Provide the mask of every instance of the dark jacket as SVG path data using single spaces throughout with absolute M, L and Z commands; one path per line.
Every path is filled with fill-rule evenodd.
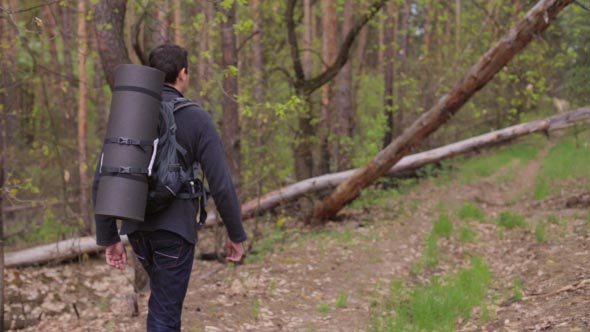
M 237 243 L 245 241 L 247 237 L 242 224 L 240 206 L 227 164 L 222 143 L 210 114 L 199 107 L 190 106 L 182 109 L 175 113 L 175 119 L 178 130 L 176 134 L 177 140 L 187 151 L 187 160 L 181 157 L 181 161 L 186 169 L 196 161 L 200 164 L 207 180 L 211 194 L 215 200 L 216 206 L 227 229 L 229 237 L 232 241 Z M 191 243 L 197 243 L 197 225 L 196 220 L 198 208 L 196 201 L 177 199 L 165 210 L 157 214 L 146 216 L 145 222 L 122 221 L 120 234 L 128 234 L 138 231 L 166 230 L 180 235 Z M 108 246 L 120 241 L 115 218 L 95 215 L 97 239 L 97 245 Z M 184 96 L 173 87 L 164 84 L 161 98 L 165 101 Z M 94 200 L 95 200 L 100 180 L 97 165 L 92 190 Z

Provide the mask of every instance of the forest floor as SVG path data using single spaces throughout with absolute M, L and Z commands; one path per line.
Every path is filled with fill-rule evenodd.
M 243 265 L 232 266 L 210 261 L 196 261 L 183 313 L 183 331 L 395 331 L 396 327 L 383 324 L 409 302 L 416 290 L 423 289 L 437 280 L 448 283 L 463 269 L 469 268 L 473 257 L 480 257 L 491 273 L 491 281 L 486 285 L 484 299 L 468 310 L 469 314 L 452 320 L 456 331 L 590 331 L 590 209 L 589 178 L 571 178 L 551 184 L 549 193 L 538 199 L 539 177 L 548 155 L 557 142 L 544 143 L 531 158 L 511 158 L 491 173 L 469 177 L 460 174 L 463 168 L 447 171 L 442 175 L 417 181 L 406 181 L 394 189 L 375 189 L 365 192 L 359 200 L 343 211 L 340 221 L 330 223 L 321 229 L 304 228 L 291 217 L 275 216 L 264 222 L 260 219 L 257 232 L 265 234 L 253 244 L 254 250 Z M 117 271 L 107 268 L 100 256 L 77 263 L 7 270 L 7 300 L 11 324 L 26 326 L 23 331 L 47 332 L 52 331 L 144 331 L 148 294 L 140 295 L 140 317 L 130 317 L 126 298 L 132 291 L 133 270 Z M 208 231 L 201 233 L 200 251 L 211 250 L 214 234 Z M 448 232 L 435 229 L 450 223 Z M 249 233 L 253 233 L 254 221 L 248 221 Z

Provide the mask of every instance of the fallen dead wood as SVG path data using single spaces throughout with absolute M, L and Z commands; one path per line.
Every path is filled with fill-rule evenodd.
M 49 262 L 55 261 L 58 262 L 74 258 L 84 254 L 99 252 L 103 247 L 96 245 L 96 239 L 90 236 L 76 238 L 60 241 L 50 244 L 35 247 L 15 252 L 10 252 L 5 254 L 5 267 L 17 267 Z M 128 243 L 127 237 L 122 235 L 122 240 L 126 243 Z
M 590 120 L 590 108 L 582 108 L 573 112 L 513 126 L 471 138 L 435 149 L 412 155 L 407 156 L 389 170 L 388 174 L 393 175 L 406 171 L 418 169 L 426 165 L 438 162 L 455 156 L 486 147 L 501 144 L 510 140 L 533 133 L 562 129 Z M 269 193 L 258 199 L 250 201 L 242 205 L 242 216 L 246 219 L 262 214 L 280 205 L 297 199 L 311 193 L 336 187 L 357 170 L 350 170 L 343 172 L 329 174 L 305 180 Z M 82 254 L 100 251 L 101 247 L 96 245 L 94 237 L 77 238 L 6 254 L 6 267 L 15 267 L 74 258 Z M 216 213 L 210 213 L 206 224 L 211 225 L 216 222 Z
M 559 130 L 590 120 L 590 108 L 581 108 L 575 111 L 541 120 L 534 121 L 513 126 L 464 140 L 431 150 L 404 157 L 387 172 L 388 175 L 394 175 L 406 171 L 418 169 L 426 165 L 489 146 L 497 145 L 522 136 L 538 132 Z M 282 204 L 299 198 L 312 192 L 316 192 L 336 187 L 347 179 L 359 169 L 354 169 L 347 171 L 325 175 L 308 179 L 266 194 L 258 199 L 250 201 L 242 205 L 242 214 L 245 219 L 265 212 Z
M 367 164 L 344 181 L 327 197 L 321 202 L 316 204 L 307 222 L 312 223 L 322 223 L 333 217 L 348 203 L 358 196 L 363 189 L 385 174 L 392 167 L 419 145 L 425 139 L 451 119 L 474 94 L 481 89 L 517 54 L 521 51 L 530 43 L 534 36 L 544 31 L 562 10 L 573 2 L 573 0 L 540 0 L 531 10 L 492 47 L 465 73 L 448 93 L 440 97 L 430 109 L 422 114 L 419 118 L 391 143 L 381 151 Z

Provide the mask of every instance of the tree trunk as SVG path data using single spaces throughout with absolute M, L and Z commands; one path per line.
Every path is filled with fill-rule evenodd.
M 197 68 L 197 77 L 194 81 L 196 84 L 196 90 L 203 100 L 207 105 L 205 107 L 210 109 L 212 104 L 209 91 L 211 88 L 209 85 L 213 80 L 211 72 L 213 67 L 213 62 L 210 31 L 215 15 L 213 4 L 209 1 L 200 1 L 200 9 L 204 16 L 204 23 L 200 26 L 198 44 L 199 54 Z M 205 56 L 206 53 L 209 56 Z
M 0 52 L 0 71 L 3 73 L 0 76 L 0 85 L 5 88 L 0 89 L 0 332 L 4 332 L 4 296 L 5 284 L 4 286 L 5 274 L 4 247 L 4 201 L 3 201 L 5 189 L 4 175 L 5 173 L 5 159 L 7 154 L 6 133 L 6 124 L 5 119 L 11 105 L 9 94 L 7 92 L 12 84 L 12 76 L 10 73 L 13 69 L 12 58 L 8 52 Z M 0 43 L 8 45 L 11 38 L 8 33 L 7 19 L 0 19 Z M 6 1 L 0 0 L 0 5 L 4 8 L 8 8 Z
M 169 25 L 169 7 L 168 0 L 161 0 L 155 2 L 156 19 L 153 26 L 151 44 L 149 44 L 150 47 L 148 51 L 157 46 L 170 42 Z
M 351 168 L 351 142 L 353 137 L 354 127 L 354 112 L 352 96 L 352 84 L 353 78 L 352 65 L 352 61 L 348 61 L 342 68 L 340 73 L 337 77 L 338 95 L 337 94 L 338 114 L 336 122 L 337 126 L 335 134 L 336 144 L 335 156 L 337 167 L 339 171 Z M 342 31 L 348 31 L 352 28 L 353 20 L 354 8 L 352 0 L 345 0 L 344 5 Z M 344 32 L 341 37 L 344 38 Z
M 328 82 L 322 87 L 321 109 L 320 124 L 321 122 L 320 141 L 320 153 L 319 174 L 326 174 L 330 172 L 331 164 L 331 156 L 332 116 L 332 83 Z M 322 8 L 322 52 L 323 70 L 327 69 L 328 65 L 334 62 L 336 58 L 338 45 L 336 9 L 336 5 L 335 0 L 321 0 Z
M 312 93 L 334 78 L 349 59 L 350 50 L 354 41 L 362 29 L 378 12 L 387 0 L 381 0 L 375 1 L 347 33 L 340 47 L 335 61 L 328 65 L 327 69 L 315 77 L 307 77 L 301 60 L 300 51 L 297 39 L 296 26 L 294 17 L 295 7 L 297 0 L 288 0 L 286 8 L 285 17 L 287 28 L 287 38 L 291 53 L 291 58 L 293 63 L 294 73 L 292 83 L 297 95 L 309 103 L 309 98 Z M 310 108 L 308 105 L 299 118 L 299 127 L 298 134 L 295 145 L 295 167 L 297 180 L 309 177 L 313 172 L 313 155 L 311 149 L 311 140 L 313 133 L 312 119 Z
M 431 45 L 431 39 L 434 31 L 433 16 L 434 11 L 433 7 L 435 7 L 434 0 L 430 0 L 427 5 L 426 12 L 426 19 L 424 27 L 424 48 L 423 52 L 425 58 L 429 57 Z
M 456 54 L 460 54 L 461 50 L 461 15 L 462 7 L 461 0 L 455 0 L 455 18 L 456 22 L 455 23 L 456 35 L 455 50 Z
M 123 29 L 127 0 L 106 0 L 102 1 L 98 1 L 94 7 L 94 19 L 98 44 L 98 50 L 107 82 L 112 90 L 114 83 L 115 67 L 120 64 L 130 63 L 128 52 L 125 45 Z
M 380 53 L 382 53 L 383 64 L 382 62 L 384 77 L 384 111 L 386 118 L 386 131 L 383 140 L 383 148 L 390 144 L 393 139 L 394 127 L 394 106 L 395 92 L 394 88 L 395 72 L 395 47 L 396 49 L 395 37 L 397 34 L 397 18 L 396 1 L 390 1 L 386 7 L 386 13 L 382 29 L 384 50 Z
M 174 12 L 173 10 L 174 16 L 174 44 L 182 46 L 183 45 L 182 30 L 183 32 L 182 13 L 182 1 L 180 0 L 173 0 Z
M 401 135 L 364 167 L 339 186 L 332 194 L 315 207 L 309 222 L 321 222 L 333 217 L 349 202 L 359 195 L 362 189 L 369 185 L 383 174 L 404 156 L 417 146 L 427 137 L 450 119 L 467 101 L 474 94 L 493 78 L 498 71 L 530 42 L 535 35 L 545 30 L 560 11 L 574 0 L 540 0 L 517 25 L 513 28 L 494 46 L 484 54 L 481 58 L 452 89 L 449 93 L 440 98 L 430 110 L 424 113 Z
M 313 105 L 309 97 L 304 99 L 306 103 L 302 112 L 299 116 L 298 123 L 298 130 L 295 141 L 294 155 L 295 161 L 295 175 L 297 180 L 302 180 L 313 176 L 314 163 L 312 150 L 313 146 L 312 141 L 315 134 L 314 126 L 312 124 Z M 302 64 L 302 73 L 303 79 L 311 77 L 313 72 L 312 49 L 314 33 L 313 24 L 314 18 L 313 11 L 312 0 L 304 0 L 303 11 L 304 30 Z M 302 95 L 302 93 L 297 94 Z
M 221 67 L 223 74 L 223 88 L 222 107 L 223 111 L 222 138 L 229 165 L 238 193 L 241 193 L 242 176 L 241 173 L 242 169 L 241 144 L 240 119 L 237 100 L 238 94 L 238 78 L 237 67 L 238 63 L 236 41 L 236 37 L 234 27 L 236 23 L 236 5 L 234 1 L 228 10 L 221 10 L 226 19 L 221 25 L 222 60 Z
M 395 136 L 399 135 L 403 131 L 404 125 L 404 115 L 406 111 L 405 91 L 408 85 L 403 82 L 408 79 L 409 74 L 407 69 L 408 65 L 408 56 L 411 34 L 410 26 L 411 12 L 411 0 L 407 0 L 404 4 L 404 10 L 401 25 L 402 23 L 402 36 L 401 45 L 399 53 L 399 60 L 400 64 L 399 69 L 399 76 L 397 100 L 397 108 L 396 112 L 397 116 L 397 125 L 391 128 Z
M 495 131 L 431 150 L 407 156 L 387 171 L 388 176 L 418 169 L 426 165 L 438 162 L 462 154 L 505 143 L 520 137 L 539 132 L 550 132 L 556 130 L 560 130 L 583 123 L 590 123 L 590 108 L 582 108 L 575 111 L 545 119 L 521 124 Z M 311 193 L 333 188 L 350 178 L 358 169 L 346 171 L 308 179 L 266 194 L 260 198 L 252 200 L 242 205 L 241 210 L 244 220 L 260 215 L 280 205 L 302 197 Z M 92 237 L 83 237 L 27 249 L 6 254 L 6 267 L 19 267 L 28 265 L 68 259 L 87 253 L 96 252 L 101 250 Z M 206 223 L 209 227 L 217 224 L 215 213 L 210 213 Z M 125 243 L 128 239 L 123 235 L 122 239 Z
M 92 234 L 92 224 L 89 212 L 89 200 L 88 195 L 89 187 L 88 164 L 86 148 L 87 134 L 87 113 L 88 77 L 86 67 L 86 58 L 88 53 L 86 25 L 86 0 L 80 0 L 78 3 L 78 70 L 79 74 L 78 81 L 78 115 L 77 119 L 78 123 L 78 152 L 79 188 L 79 204 L 80 216 L 86 226 L 85 233 L 88 235 Z
M 254 86 L 254 99 L 257 105 L 263 105 L 265 101 L 264 93 L 265 89 L 264 68 L 264 57 L 262 40 L 263 30 L 262 12 L 260 8 L 260 0 L 251 0 L 250 4 L 255 26 L 255 30 L 252 42 L 252 55 L 254 72 L 253 74 L 255 83 Z
M 64 99 L 60 106 L 64 108 L 66 121 L 62 123 L 65 132 L 73 134 L 72 130 L 75 116 L 74 117 L 75 112 L 74 108 L 76 104 L 74 93 L 75 80 L 74 77 L 72 52 L 75 48 L 74 38 L 73 40 L 74 33 L 72 26 L 72 11 L 68 4 L 65 6 L 61 6 L 61 19 L 62 23 L 61 34 L 64 47 L 63 56 L 63 65 L 65 77 L 66 79 L 61 82 L 66 85 L 61 87 L 64 92 Z

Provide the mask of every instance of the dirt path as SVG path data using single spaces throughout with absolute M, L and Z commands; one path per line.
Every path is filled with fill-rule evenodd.
M 213 262 L 196 261 L 183 314 L 183 331 L 370 331 L 372 314 L 385 300 L 392 280 L 401 280 L 413 287 L 426 284 L 431 276 L 449 274 L 475 254 L 484 258 L 495 276 L 484 308 L 491 313 L 485 320 L 479 307 L 470 320 L 457 325 L 459 331 L 589 331 L 590 279 L 590 217 L 588 205 L 566 208 L 567 197 L 584 194 L 584 188 L 577 182 L 565 183 L 564 190 L 543 201 L 533 200 L 533 187 L 543 159 L 550 149 L 547 145 L 535 159 L 525 164 L 512 163 L 489 178 L 466 184 L 456 180 L 440 185 L 434 180 L 427 180 L 400 196 L 385 191 L 380 198 L 365 208 L 346 209 L 344 222 L 330 224 L 323 230 L 300 229 L 300 225 L 288 225 L 287 231 L 267 230 L 267 248 L 258 246 L 257 259 L 249 264 L 233 267 Z M 8 308 L 13 324 L 31 325 L 23 331 L 39 332 L 138 331 L 146 330 L 144 325 L 147 296 L 140 298 L 140 317 L 129 317 L 126 298 L 131 291 L 132 269 L 119 273 L 110 270 L 97 258 L 76 264 L 8 271 Z M 424 243 L 434 221 L 443 213 L 449 214 L 456 225 L 469 225 L 476 233 L 476 241 L 461 243 L 456 235 L 439 241 L 441 261 L 436 268 L 417 274 L 414 269 L 424 252 Z M 503 230 L 494 221 L 501 212 L 512 211 L 525 216 L 528 226 L 521 229 Z M 473 202 L 488 216 L 486 222 L 458 220 L 457 211 L 464 202 Z M 546 231 L 546 241 L 540 241 L 536 232 L 540 223 Z M 522 300 L 515 295 L 516 279 L 522 282 Z M 203 233 L 201 238 L 212 239 L 214 234 Z

